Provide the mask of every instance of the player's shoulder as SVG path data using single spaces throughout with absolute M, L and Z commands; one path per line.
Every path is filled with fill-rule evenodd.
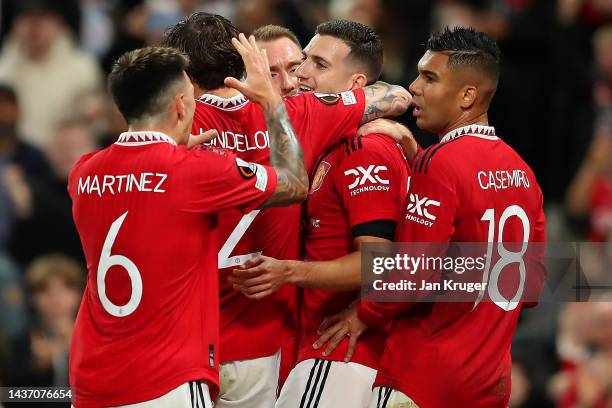
M 364 155 L 385 155 L 391 152 L 395 153 L 395 152 L 399 153 L 399 149 L 396 143 L 388 136 L 381 134 L 369 134 L 356 136 L 343 139 L 341 143 L 341 146 L 345 156 L 354 157 L 358 157 Z
M 182 147 L 182 153 L 185 157 L 188 160 L 200 163 L 205 162 L 214 162 L 218 163 L 222 162 L 235 160 L 235 155 L 230 149 L 209 145 L 201 144 L 189 149 Z
M 82 174 L 92 161 L 95 161 L 99 156 L 103 155 L 108 148 L 99 150 L 85 154 L 74 164 L 70 171 L 68 180 L 72 180 L 75 177 L 79 177 L 80 174 Z
M 104 149 L 98 150 L 85 154 L 79 158 L 72 168 L 72 172 L 78 171 L 78 170 L 98 156 L 103 155 L 105 151 L 107 151 L 108 147 Z
M 328 93 L 308 92 L 304 92 L 296 95 L 284 97 L 285 104 L 288 106 L 311 105 L 324 107 L 325 106 L 345 105 L 346 106 L 357 104 L 358 95 L 363 94 L 363 90 L 359 89 L 337 93 Z
M 437 173 L 445 171 L 452 171 L 457 170 L 458 163 L 463 160 L 458 160 L 470 154 L 469 149 L 470 142 L 467 137 L 458 137 L 448 141 L 437 143 L 421 151 L 414 160 L 412 171 L 416 174 L 422 174 Z

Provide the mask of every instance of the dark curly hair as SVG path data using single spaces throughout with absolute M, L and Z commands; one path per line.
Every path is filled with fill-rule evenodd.
M 222 87 L 225 77 L 231 76 L 239 79 L 243 76 L 245 68 L 241 57 L 231 42 L 232 37 L 238 37 L 239 31 L 230 21 L 222 16 L 203 12 L 196 12 L 186 18 L 167 30 L 160 41 L 159 46 L 175 48 L 187 54 L 191 60 L 186 72 L 200 88 L 210 90 Z

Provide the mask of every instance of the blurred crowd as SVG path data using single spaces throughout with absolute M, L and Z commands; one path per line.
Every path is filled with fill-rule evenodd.
M 612 242 L 612 0 L 172 0 L 0 0 L 0 385 L 63 386 L 68 384 L 67 358 L 72 327 L 85 281 L 85 262 L 71 214 L 71 205 L 66 189 L 68 172 L 81 155 L 110 144 L 126 126 L 107 95 L 104 81 L 114 59 L 128 50 L 155 43 L 166 28 L 196 10 L 225 15 L 246 33 L 270 22 L 291 28 L 305 47 L 317 23 L 334 18 L 358 20 L 377 29 L 385 41 L 384 81 L 408 85 L 416 75 L 416 65 L 431 31 L 447 25 L 469 25 L 493 35 L 504 53 L 501 82 L 490 113 L 490 121 L 500 135 L 518 151 L 533 168 L 545 193 L 549 240 Z M 546 304 L 523 315 L 514 344 L 512 407 L 612 407 L 612 302 Z M 435 137 L 418 131 L 409 115 L 400 118 L 413 130 L 423 147 L 435 142 Z M 605 272 L 612 273 L 609 259 L 602 264 Z

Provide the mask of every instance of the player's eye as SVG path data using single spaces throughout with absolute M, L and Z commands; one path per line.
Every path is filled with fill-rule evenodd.
M 271 72 L 271 76 L 272 78 L 276 78 L 278 75 L 279 74 L 275 72 Z
M 298 65 L 293 66 L 292 69 L 291 67 L 289 71 L 292 75 L 293 74 L 297 71 Z
M 316 68 L 319 69 L 325 69 L 328 67 L 323 64 L 319 62 L 316 62 L 315 65 Z

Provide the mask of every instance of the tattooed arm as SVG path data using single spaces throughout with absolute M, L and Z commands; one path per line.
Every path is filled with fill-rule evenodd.
M 282 99 L 273 88 L 268 61 L 265 53 L 259 49 L 253 36 L 248 39 L 241 33 L 238 39 L 231 39 L 234 45 L 243 58 L 247 75 L 246 80 L 242 82 L 235 78 L 225 78 L 225 85 L 237 89 L 251 100 L 261 105 L 264 112 L 270 138 L 270 161 L 277 174 L 278 182 L 273 194 L 261 207 L 281 206 L 303 201 L 307 196 L 309 184 L 308 175 L 305 167 L 303 153 Z
M 364 124 L 377 118 L 388 116 L 398 116 L 404 113 L 410 105 L 412 98 L 411 94 L 405 89 L 398 85 L 391 85 L 381 81 L 372 84 L 363 88 L 366 100 L 366 107 L 360 124 Z
M 280 206 L 304 200 L 307 196 L 309 185 L 308 175 L 306 171 L 302 149 L 290 121 L 283 101 L 279 97 L 276 102 L 268 107 L 264 107 L 266 121 L 270 137 L 270 158 L 271 166 L 277 171 L 278 183 L 276 189 L 272 196 L 264 203 L 262 207 Z

